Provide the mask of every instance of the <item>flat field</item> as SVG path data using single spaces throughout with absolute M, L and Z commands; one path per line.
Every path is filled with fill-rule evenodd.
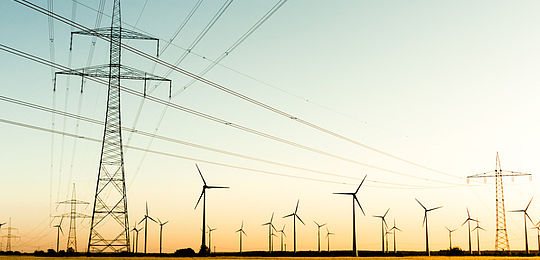
M 194 257 L 196 258 L 189 257 L 83 257 L 45 257 L 23 256 L 0 256 L 0 259 L 13 260 L 49 260 L 53 259 L 74 260 L 127 260 L 153 260 L 158 259 L 162 260 L 177 259 L 214 259 L 212 260 L 221 259 L 280 259 L 284 260 L 305 259 L 314 259 L 318 260 L 333 259 L 386 259 L 390 259 L 394 258 L 398 260 L 441 260 L 445 259 L 460 260 L 482 260 L 495 259 L 506 260 L 517 259 L 521 260 L 536 259 L 540 259 L 540 257 L 509 257 L 503 256 L 499 257 L 493 256 L 467 256 L 463 257 L 455 256 L 433 256 L 429 257 L 421 256 L 391 257 L 356 257 L 358 258 L 350 257 Z

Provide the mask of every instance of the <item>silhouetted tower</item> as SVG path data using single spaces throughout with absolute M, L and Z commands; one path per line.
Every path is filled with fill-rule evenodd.
M 68 234 L 67 244 L 66 249 L 72 248 L 76 252 L 78 251 L 77 246 L 76 226 L 76 222 L 77 218 L 90 218 L 90 216 L 83 214 L 77 212 L 77 205 L 88 205 L 88 202 L 82 201 L 76 199 L 76 191 L 75 184 L 73 184 L 72 196 L 71 200 L 62 201 L 57 204 L 66 204 L 70 206 L 70 212 L 67 214 L 63 214 L 62 217 L 67 217 L 70 221 L 70 226 Z
M 3 236 L 5 237 L 7 241 L 6 242 L 6 251 L 12 251 L 12 247 L 11 245 L 12 239 L 20 238 L 21 237 L 12 234 L 12 233 L 13 230 L 17 230 L 17 228 L 13 228 L 12 225 L 11 220 L 11 216 L 9 219 L 7 230 L 7 235 Z
M 496 197 L 495 195 L 496 213 L 496 226 L 495 249 L 498 250 L 510 250 L 506 226 L 505 209 L 504 201 L 503 182 L 503 177 L 530 176 L 532 174 L 519 172 L 502 170 L 498 153 L 497 151 L 496 158 L 496 167 L 494 171 L 468 176 L 466 178 L 481 178 L 494 177 L 495 179 Z
M 92 30 L 71 32 L 71 39 L 74 34 L 93 36 L 106 37 L 110 43 L 110 59 L 109 64 L 56 72 L 54 80 L 56 84 L 56 75 L 60 74 L 69 75 L 77 75 L 83 77 L 99 77 L 108 79 L 108 91 L 106 115 L 99 169 L 89 235 L 88 252 L 102 252 L 106 251 L 119 252 L 130 250 L 128 211 L 126 191 L 121 129 L 120 88 L 120 79 L 145 80 L 144 92 L 146 95 L 146 81 L 151 80 L 169 82 L 169 98 L 171 90 L 171 80 L 167 79 L 129 67 L 121 65 L 121 51 L 122 39 L 156 40 L 159 48 L 159 40 L 155 38 L 130 30 L 121 27 L 121 17 L 120 0 L 114 0 L 111 23 L 111 27 L 99 28 Z M 81 93 L 83 88 L 81 83 Z

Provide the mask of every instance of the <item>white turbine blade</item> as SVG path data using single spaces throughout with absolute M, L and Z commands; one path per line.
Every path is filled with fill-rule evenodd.
M 197 202 L 194 208 L 195 209 L 196 209 L 199 203 L 205 192 L 205 188 L 203 187 L 200 197 L 199 197 Z
M 291 217 L 289 216 L 294 216 L 294 213 L 292 213 L 290 214 L 282 217 L 284 218 Z
M 389 207 L 388 209 L 382 217 L 384 219 L 389 211 L 390 209 Z
M 359 201 L 355 195 L 353 197 L 355 201 L 356 201 L 362 212 L 365 217 L 365 213 Z
M 297 200 L 296 209 L 295 207 L 295 212 L 293 213 L 297 213 L 298 208 L 299 204 L 299 200 Z
M 428 210 L 427 209 L 416 197 L 415 199 L 420 205 L 424 210 Z
M 301 223 L 305 225 L 305 224 L 299 216 L 295 214 L 294 216 L 297 218 L 298 218 L 298 219 Z
M 533 199 L 532 197 L 531 199 L 527 205 L 524 211 L 528 211 L 527 210 L 529 207 Z
M 196 163 L 196 167 L 204 184 L 205 186 L 206 184 L 206 182 L 202 174 L 202 173 L 199 168 L 197 164 Z
M 362 185 L 367 177 L 367 175 L 365 175 L 365 176 L 359 185 L 354 194 L 358 193 L 359 190 Z

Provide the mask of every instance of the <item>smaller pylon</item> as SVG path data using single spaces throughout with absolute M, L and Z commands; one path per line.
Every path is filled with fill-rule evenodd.
M 12 251 L 12 239 L 19 239 L 20 237 L 21 236 L 13 235 L 12 232 L 14 230 L 18 230 L 18 228 L 13 228 L 12 225 L 11 216 L 9 219 L 7 230 L 7 235 L 3 236 L 7 241 L 6 247 L 6 251 Z
M 66 250 L 72 249 L 74 253 L 78 251 L 77 246 L 76 223 L 76 219 L 81 218 L 90 218 L 89 215 L 82 214 L 77 212 L 77 205 L 87 205 L 90 203 L 83 201 L 77 200 L 75 183 L 73 183 L 72 198 L 69 200 L 58 202 L 58 204 L 66 204 L 70 206 L 70 212 L 60 215 L 61 218 L 66 217 L 70 219 L 70 227 L 69 229 Z

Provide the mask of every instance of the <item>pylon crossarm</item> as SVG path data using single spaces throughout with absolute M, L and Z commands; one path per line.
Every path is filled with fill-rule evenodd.
M 527 173 L 512 171 L 506 171 L 502 170 L 504 171 L 498 171 L 502 173 L 497 173 L 494 171 L 489 172 L 480 174 L 470 175 L 472 176 L 467 176 L 467 178 L 477 178 L 496 177 L 500 177 L 498 176 L 504 177 L 508 177 L 527 176 L 531 176 L 531 174 Z

